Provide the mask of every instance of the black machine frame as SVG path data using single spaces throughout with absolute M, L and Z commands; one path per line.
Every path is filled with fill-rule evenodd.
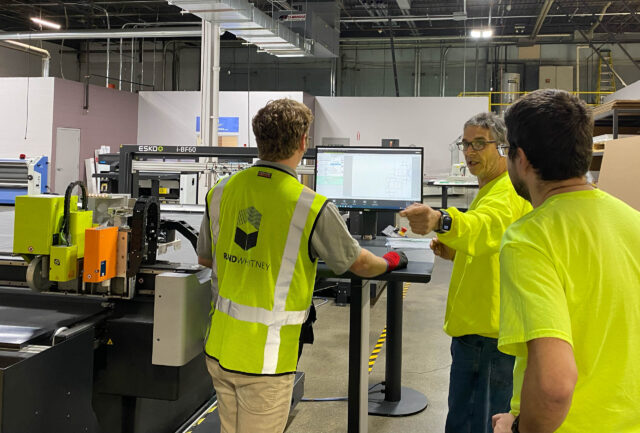
M 238 159 L 254 158 L 258 158 L 258 149 L 254 147 L 184 146 L 140 145 L 121 145 L 120 150 L 120 160 L 118 178 L 118 193 L 127 193 L 135 197 L 135 187 L 138 183 L 138 173 L 132 173 L 132 166 L 133 162 L 136 158 L 143 157 L 151 157 L 162 158 L 166 157 L 170 159 L 200 157 L 213 157 L 229 159 L 240 158 Z M 307 149 L 304 159 L 316 159 L 316 149 Z

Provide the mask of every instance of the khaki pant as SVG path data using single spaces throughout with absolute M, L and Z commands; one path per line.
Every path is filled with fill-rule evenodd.
M 221 433 L 282 433 L 285 429 L 291 403 L 294 379 L 294 374 L 288 374 L 277 376 L 254 376 L 224 371 L 216 360 L 207 358 L 207 367 L 212 379 L 218 400 L 218 407 L 221 424 Z

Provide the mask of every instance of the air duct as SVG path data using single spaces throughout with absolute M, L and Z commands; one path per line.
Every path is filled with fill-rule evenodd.
M 259 10 L 246 0 L 173 0 L 168 3 L 183 8 L 183 13 L 193 14 L 204 20 L 217 24 L 222 28 L 249 43 L 257 46 L 260 52 L 264 52 L 280 57 L 302 57 L 315 55 L 313 39 L 308 39 L 292 31 L 279 21 L 275 20 Z M 306 20 L 306 14 L 302 14 L 301 19 Z

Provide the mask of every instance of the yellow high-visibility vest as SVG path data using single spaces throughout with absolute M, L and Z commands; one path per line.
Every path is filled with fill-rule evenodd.
M 220 181 L 207 195 L 207 203 L 211 225 L 213 268 L 212 285 L 214 295 L 211 324 L 205 346 L 206 354 L 216 359 L 224 369 L 253 374 L 278 374 L 294 372 L 296 368 L 300 330 L 311 302 L 315 280 L 317 262 L 311 258 L 310 240 L 316 220 L 327 199 L 303 185 L 292 175 L 273 167 L 255 166 Z

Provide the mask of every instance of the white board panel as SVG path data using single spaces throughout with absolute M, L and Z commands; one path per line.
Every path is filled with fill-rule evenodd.
M 200 115 L 200 92 L 171 92 L 155 91 L 155 92 L 139 92 L 138 121 L 138 144 L 191 145 L 196 145 L 196 117 Z M 220 92 L 219 117 L 239 117 L 239 133 L 238 142 L 239 146 L 256 147 L 255 139 L 251 129 L 251 120 L 258 110 L 272 100 L 286 97 L 303 103 L 303 92 Z
M 53 125 L 54 78 L 0 78 L 0 158 L 16 158 L 21 154 L 32 156 L 46 155 L 51 159 Z
M 320 146 L 323 137 L 331 137 L 348 138 L 351 146 L 380 146 L 382 139 L 399 139 L 401 147 L 418 146 L 425 148 L 425 161 L 424 172 L 426 176 L 445 176 L 449 174 L 451 157 L 449 146 L 462 132 L 464 122 L 474 115 L 487 110 L 488 102 L 486 97 L 447 97 L 443 98 L 435 97 L 316 97 L 314 142 Z

